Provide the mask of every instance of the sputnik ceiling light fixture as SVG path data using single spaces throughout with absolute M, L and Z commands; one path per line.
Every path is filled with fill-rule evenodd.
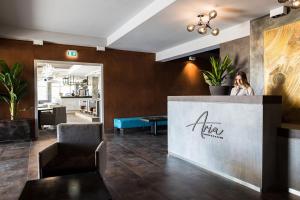
M 220 30 L 217 28 L 212 28 L 212 26 L 210 24 L 211 20 L 216 18 L 217 16 L 217 12 L 216 10 L 212 10 L 207 14 L 200 14 L 197 16 L 199 19 L 198 23 L 196 24 L 190 24 L 187 26 L 187 30 L 188 32 L 192 32 L 197 28 L 198 33 L 204 35 L 207 33 L 208 29 L 210 29 L 213 36 L 217 36 L 219 34 Z
M 293 9 L 297 9 L 300 8 L 300 0 L 278 0 L 279 3 L 286 4 L 284 5 Z

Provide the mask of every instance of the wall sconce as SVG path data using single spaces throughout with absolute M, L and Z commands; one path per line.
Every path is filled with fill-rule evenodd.
M 189 61 L 195 61 L 196 59 L 197 58 L 193 56 L 189 56 Z

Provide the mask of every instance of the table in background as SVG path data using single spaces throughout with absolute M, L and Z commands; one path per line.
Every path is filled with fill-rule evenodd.
M 77 174 L 65 176 L 61 176 L 53 177 L 42 179 L 37 180 L 27 181 L 25 186 L 19 199 L 20 200 L 79 200 L 111 200 L 111 196 L 98 172 L 89 172 L 87 173 Z
M 167 120 L 167 116 L 150 116 L 148 117 L 142 117 L 141 120 L 151 123 L 153 123 L 153 125 L 151 125 L 151 132 L 153 129 L 153 133 L 156 137 L 157 133 L 157 123 L 161 121 L 165 121 Z

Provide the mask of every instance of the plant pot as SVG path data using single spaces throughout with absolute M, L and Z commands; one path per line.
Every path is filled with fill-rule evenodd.
M 209 86 L 209 88 L 211 95 L 229 95 L 230 93 L 230 91 L 231 87 L 229 86 Z
M 15 121 L 7 120 L 0 120 L 0 142 L 4 142 L 23 141 L 27 141 L 31 139 L 34 134 L 34 125 L 33 120 L 13 120 Z

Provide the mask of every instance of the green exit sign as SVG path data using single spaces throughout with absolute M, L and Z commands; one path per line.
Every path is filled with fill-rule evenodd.
M 73 58 L 78 56 L 78 52 L 75 50 L 67 50 L 67 56 L 69 57 L 73 57 Z

